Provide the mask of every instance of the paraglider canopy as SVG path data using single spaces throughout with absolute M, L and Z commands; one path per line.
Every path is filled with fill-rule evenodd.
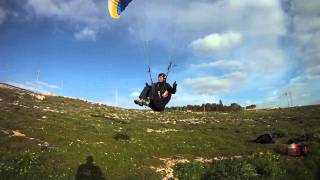
M 111 17 L 115 19 L 119 19 L 120 17 L 120 15 L 125 9 L 132 0 L 108 0 L 108 9 Z

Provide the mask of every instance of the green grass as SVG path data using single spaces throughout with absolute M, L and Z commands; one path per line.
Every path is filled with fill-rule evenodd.
M 74 179 L 78 166 L 84 163 L 87 156 L 92 155 L 96 164 L 108 179 L 160 179 L 164 176 L 154 171 L 150 166 L 159 167 L 164 165 L 160 158 L 173 158 L 178 156 L 187 159 L 191 162 L 175 165 L 175 176 L 181 179 L 204 179 L 208 178 L 223 179 L 254 179 L 258 178 L 269 179 L 319 179 L 320 158 L 320 106 L 313 106 L 297 107 L 289 109 L 278 109 L 220 113 L 216 112 L 198 113 L 175 111 L 169 111 L 162 113 L 153 113 L 149 111 L 128 110 L 102 105 L 88 103 L 84 101 L 60 97 L 47 97 L 42 101 L 38 100 L 26 93 L 16 90 L 0 88 L 0 178 L 11 179 Z M 306 142 L 310 148 L 309 156 L 300 159 L 292 159 L 284 154 L 287 140 L 304 133 L 313 134 L 313 138 Z M 278 137 L 275 144 L 265 145 L 249 143 L 249 141 L 264 133 L 276 133 Z M 40 147 L 38 142 L 22 137 L 10 137 L 2 131 L 18 130 L 27 136 L 50 143 L 49 147 Z M 242 159 L 215 161 L 211 163 L 201 163 L 193 160 L 199 157 L 210 159 L 220 156 L 230 157 L 241 154 Z M 176 129 L 165 133 L 147 132 L 147 129 L 157 130 Z M 128 138 L 114 138 L 125 134 Z M 261 156 L 259 152 L 265 152 Z

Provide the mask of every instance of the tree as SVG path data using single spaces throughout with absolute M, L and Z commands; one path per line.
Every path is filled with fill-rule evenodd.
M 232 111 L 238 111 L 242 110 L 242 108 L 239 104 L 235 103 L 232 103 L 230 106 Z
M 255 106 L 257 105 L 253 104 L 245 107 L 247 108 L 245 109 L 255 109 L 257 107 Z

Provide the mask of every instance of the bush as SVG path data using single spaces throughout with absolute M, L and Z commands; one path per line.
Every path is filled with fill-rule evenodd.
M 0 179 L 16 179 L 18 180 L 31 179 L 35 180 L 40 179 L 67 179 L 73 176 L 68 170 L 64 169 L 60 166 L 56 166 L 55 161 L 49 160 L 51 164 L 50 165 L 46 158 L 42 152 L 33 152 L 25 151 L 18 154 L 10 154 L 6 153 L 5 155 L 1 153 L 0 160 Z
M 259 176 L 263 178 L 280 179 L 286 174 L 286 170 L 284 168 L 286 167 L 286 163 L 283 163 L 280 159 L 280 155 L 276 155 L 269 153 L 265 154 L 257 154 L 253 156 L 255 157 L 250 158 L 250 163 L 252 163 L 256 168 L 256 170 Z
M 128 134 L 123 132 L 118 132 L 113 135 L 113 139 L 118 140 L 129 140 L 130 138 Z
M 201 179 L 201 175 L 202 177 L 205 172 L 205 168 L 207 167 L 201 163 L 197 162 L 194 162 L 190 163 L 180 163 L 176 165 L 175 164 L 174 170 L 175 174 L 174 172 L 175 177 L 177 177 L 181 180 L 186 179 Z
M 203 178 L 201 179 L 209 180 L 213 179 L 222 180 L 248 179 L 256 177 L 257 175 L 255 168 L 253 165 L 244 160 L 224 160 L 222 161 L 213 163 L 203 176 Z
M 200 163 L 195 163 L 195 162 L 183 164 L 177 164 L 174 168 L 175 176 L 181 180 L 188 179 L 201 180 L 199 179 L 210 180 L 212 179 L 219 180 L 258 179 L 282 179 L 286 174 L 286 170 L 281 167 L 286 167 L 284 162 L 280 161 L 280 156 L 268 153 L 266 154 L 256 154 L 247 158 L 243 159 L 231 159 L 219 161 L 215 161 L 209 165 L 204 165 Z

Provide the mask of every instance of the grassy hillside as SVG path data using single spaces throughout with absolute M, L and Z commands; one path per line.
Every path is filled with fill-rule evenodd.
M 215 112 L 203 113 L 171 111 L 160 113 L 154 113 L 150 111 L 120 109 L 104 105 L 90 103 L 85 101 L 56 96 L 38 96 L 34 93 L 0 84 L 0 179 L 74 179 L 79 165 L 85 163 L 87 156 L 93 156 L 94 164 L 100 167 L 103 175 L 106 179 L 160 179 L 174 175 L 180 179 L 307 179 L 320 179 L 320 106 L 309 106 L 286 109 L 259 110 L 228 113 L 219 113 Z M 310 151 L 307 157 L 300 158 L 290 158 L 285 154 L 288 139 L 307 133 L 309 138 L 305 143 L 309 146 Z M 248 142 L 265 133 L 272 133 L 277 134 L 276 143 L 264 145 Z

